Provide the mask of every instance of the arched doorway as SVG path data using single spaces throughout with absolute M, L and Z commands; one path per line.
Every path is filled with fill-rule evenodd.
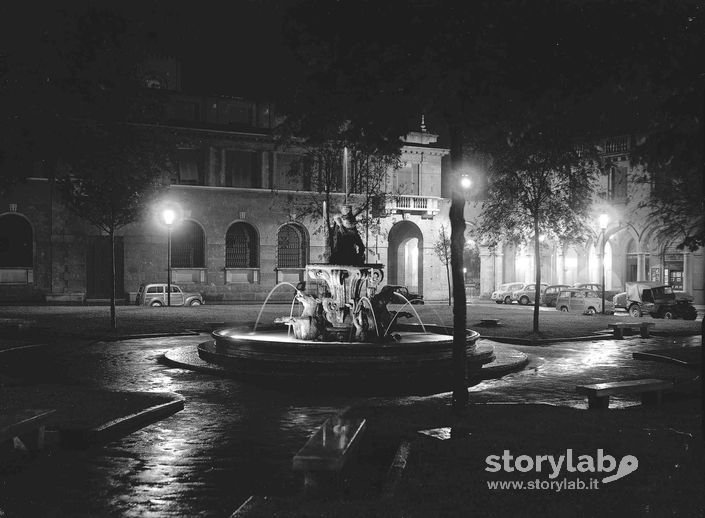
M 402 221 L 394 225 L 389 232 L 388 243 L 388 283 L 407 286 L 410 292 L 423 294 L 423 235 L 418 226 L 408 221 Z
M 20 267 L 29 268 L 33 268 L 33 232 L 30 224 L 24 217 L 13 214 L 0 215 L 0 267 L 6 268 Z

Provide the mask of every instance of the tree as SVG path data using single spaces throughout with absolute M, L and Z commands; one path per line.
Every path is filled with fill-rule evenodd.
M 112 329 L 117 328 L 115 302 L 116 297 L 115 276 L 115 236 L 117 231 L 144 216 L 149 203 L 162 185 L 162 173 L 167 165 L 165 159 L 168 155 L 162 147 L 160 138 L 152 131 L 120 124 L 100 125 L 82 123 L 77 126 L 74 135 L 76 154 L 63 157 L 57 180 L 57 186 L 67 207 L 78 216 L 109 236 L 111 244 L 111 277 L 110 320 Z
M 3 3 L 0 7 L 0 21 L 4 22 L 0 31 L 0 123 L 0 192 L 36 173 L 37 163 L 50 175 L 59 157 L 74 145 L 67 127 L 78 119 L 124 121 L 137 117 L 160 117 L 160 111 L 152 93 L 143 89 L 140 80 L 140 66 L 150 51 L 155 49 L 155 33 L 147 27 L 147 20 L 153 13 L 142 13 L 139 20 L 132 19 L 118 7 L 98 7 L 83 3 L 38 9 L 30 3 Z
M 434 252 L 444 266 L 445 266 L 448 286 L 448 294 L 449 298 L 448 301 L 449 307 L 452 303 L 452 288 L 450 272 L 451 254 L 451 242 L 449 237 L 446 232 L 445 228 L 442 224 L 437 240 L 434 244 L 433 248 Z
M 556 123 L 566 137 L 599 139 L 619 129 L 621 133 L 643 128 L 658 117 L 659 94 L 669 92 L 666 98 L 676 99 L 674 85 L 681 85 L 685 68 L 702 77 L 702 0 L 686 0 L 675 5 L 659 2 L 615 2 L 592 0 L 517 2 L 510 0 L 484 0 L 465 2 L 389 0 L 384 2 L 342 0 L 332 3 L 325 0 L 309 0 L 298 3 L 288 16 L 287 37 L 309 71 L 309 91 L 326 93 L 325 99 L 346 98 L 345 111 L 351 113 L 350 103 L 360 106 L 355 119 L 378 128 L 400 116 L 416 118 L 421 111 L 440 126 L 451 150 L 451 164 L 456 173 L 462 165 L 464 150 L 505 154 L 507 139 L 518 144 L 528 135 L 539 136 L 540 128 Z M 509 183 L 503 196 L 510 197 L 518 186 Z M 323 103 L 335 112 L 335 102 Z M 555 166 L 560 170 L 565 161 L 558 159 Z M 686 66 L 681 65 L 681 55 L 687 55 Z M 456 325 L 464 325 L 459 315 Z M 498 182 L 493 190 L 504 187 Z
M 379 140 L 372 138 L 349 121 L 340 122 L 336 121 L 324 123 L 314 122 L 313 114 L 309 112 L 305 115 L 292 115 L 278 131 L 278 145 L 298 148 L 303 151 L 301 157 L 292 163 L 288 173 L 304 191 L 304 201 L 295 202 L 297 213 L 321 221 L 324 230 L 332 227 L 330 213 L 336 204 L 343 202 L 354 204 L 354 215 L 365 229 L 366 241 L 370 231 L 375 231 L 380 211 L 384 206 L 389 172 L 399 166 L 401 142 L 397 140 L 389 146 L 384 139 Z M 327 232 L 327 249 L 331 249 L 330 236 Z
M 539 309 L 541 276 L 540 261 L 540 245 L 542 236 L 555 238 L 559 240 L 578 239 L 586 233 L 587 226 L 585 220 L 591 205 L 597 166 L 593 156 L 584 151 L 579 152 L 574 143 L 552 130 L 533 128 L 508 142 L 503 148 L 495 150 L 490 176 L 488 198 L 483 205 L 479 232 L 495 243 L 500 240 L 516 243 L 534 241 L 536 295 L 534 299 L 533 333 L 539 334 Z
M 14 22 L 0 33 L 0 115 L 6 123 L 0 126 L 0 191 L 12 189 L 13 185 L 38 171 L 57 184 L 68 207 L 78 215 L 109 235 L 113 245 L 112 262 L 111 325 L 115 329 L 114 240 L 115 232 L 141 215 L 139 209 L 154 187 L 158 170 L 166 166 L 168 155 L 154 134 L 130 125 L 130 121 L 149 123 L 159 121 L 163 113 L 163 97 L 144 88 L 141 79 L 141 68 L 150 52 L 155 49 L 153 34 L 146 21 L 153 13 L 143 13 L 139 20 L 131 19 L 120 6 L 106 7 L 78 4 L 37 10 L 24 4 L 2 4 L 0 20 Z

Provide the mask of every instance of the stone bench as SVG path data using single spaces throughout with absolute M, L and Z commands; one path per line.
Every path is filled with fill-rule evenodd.
M 609 396 L 618 394 L 639 393 L 642 395 L 642 404 L 649 405 L 653 405 L 660 404 L 663 391 L 672 389 L 674 385 L 673 381 L 658 379 L 639 379 L 635 380 L 601 383 L 589 385 L 581 385 L 576 387 L 577 393 L 586 394 L 588 398 L 588 409 L 607 409 L 609 405 Z
M 0 415 L 0 445 L 10 444 L 10 449 L 19 449 L 23 450 L 40 449 L 44 447 L 45 426 L 47 418 L 56 411 L 52 409 L 47 410 L 41 409 L 24 409 Z
M 654 327 L 655 323 L 651 322 L 631 323 L 617 322 L 608 324 L 608 328 L 613 329 L 615 338 L 622 339 L 624 336 L 624 330 L 636 331 L 639 330 L 641 337 L 645 338 L 649 337 L 650 328 Z
M 366 424 L 366 419 L 352 419 L 336 416 L 326 420 L 322 426 L 318 428 L 293 458 L 293 470 L 304 472 L 304 488 L 307 493 L 321 494 L 327 491 L 337 491 L 340 486 L 340 475 L 343 469 L 354 456 L 362 437 Z

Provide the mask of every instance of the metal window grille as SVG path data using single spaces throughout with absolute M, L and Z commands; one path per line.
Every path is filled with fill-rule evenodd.
M 226 237 L 226 268 L 254 268 L 258 266 L 258 254 L 256 236 L 254 229 L 250 225 L 243 223 L 234 223 L 228 230 Z
M 172 235 L 171 248 L 171 266 L 175 268 L 201 268 L 205 267 L 205 240 L 203 231 L 199 225 L 191 221 L 183 221 L 174 231 Z
M 305 242 L 303 233 L 300 228 L 294 225 L 286 225 L 280 229 L 278 234 L 277 265 L 280 268 L 303 268 L 305 265 Z

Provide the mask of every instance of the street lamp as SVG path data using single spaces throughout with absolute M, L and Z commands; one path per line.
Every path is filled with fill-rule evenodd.
M 605 312 L 605 245 L 605 231 L 607 227 L 608 223 L 608 216 L 606 213 L 602 213 L 599 217 L 599 223 L 601 231 L 601 280 L 602 302 L 602 308 L 601 312 L 604 316 Z
M 175 209 L 171 207 L 167 207 L 162 210 L 161 214 L 162 222 L 167 226 L 167 306 L 171 307 L 171 235 L 172 227 L 177 219 L 177 213 Z
M 452 410 L 457 415 L 461 414 L 466 407 L 469 400 L 467 385 L 466 319 L 467 315 L 464 275 L 463 256 L 465 240 L 465 218 L 464 214 L 465 198 L 465 193 L 471 186 L 470 178 L 463 174 L 459 181 L 462 191 L 453 188 L 449 216 L 451 227 L 451 266 L 453 290 L 453 345 L 452 349 L 453 381 Z

